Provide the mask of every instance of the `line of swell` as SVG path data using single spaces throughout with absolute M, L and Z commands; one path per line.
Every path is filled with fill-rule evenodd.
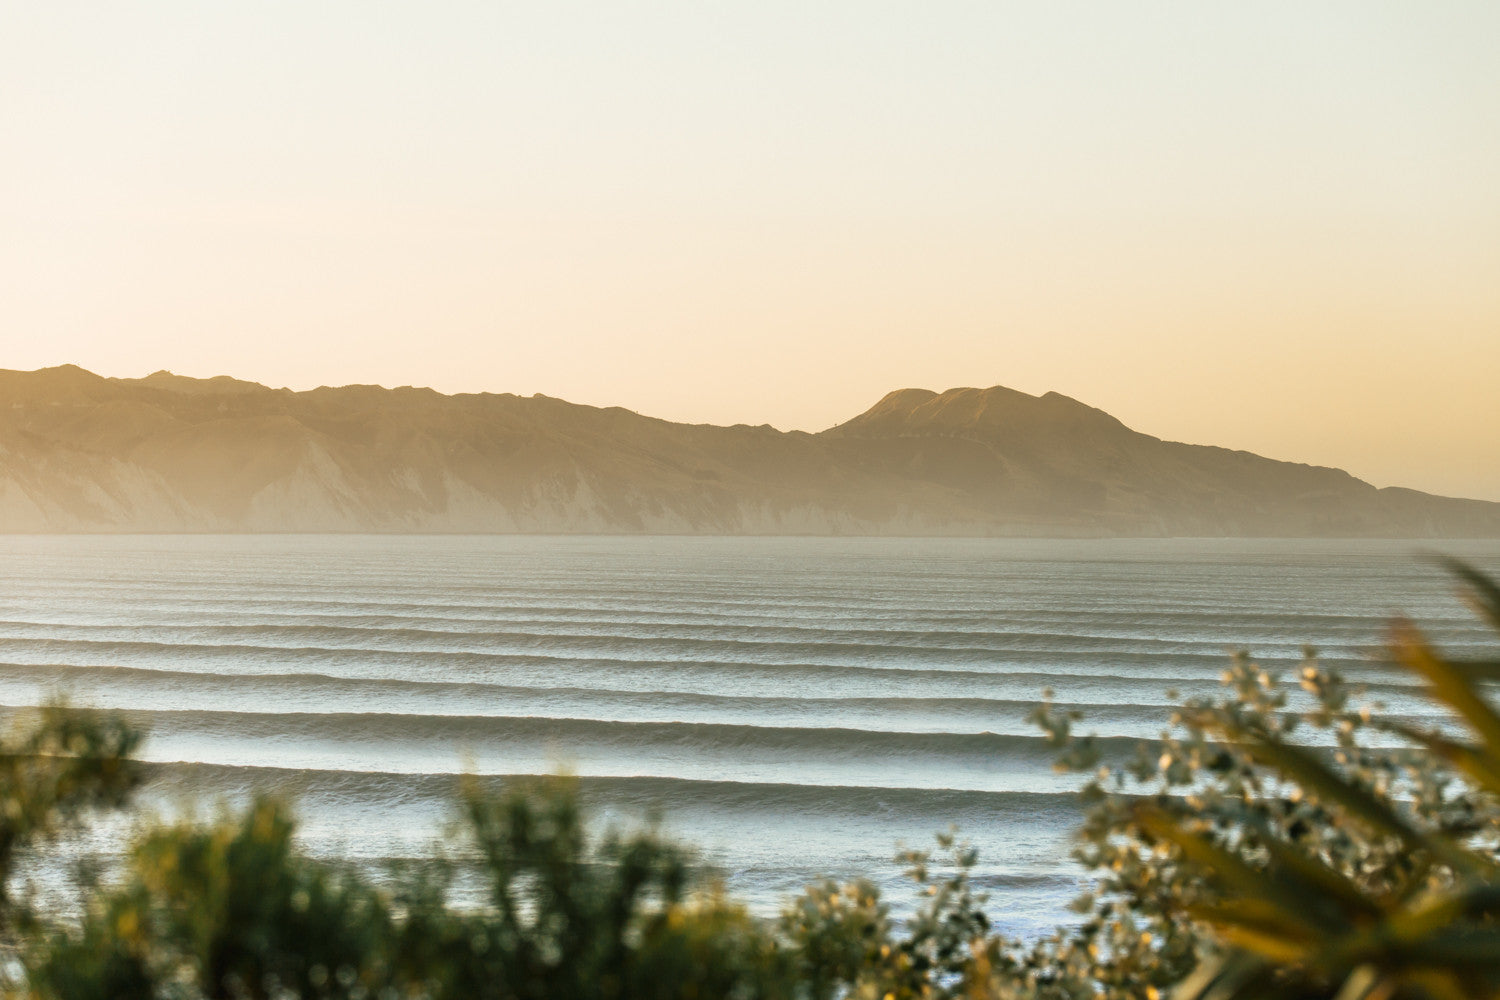
M 285 608 L 374 609 L 400 614 L 413 610 L 471 611 L 480 615 L 541 609 L 575 612 L 589 610 L 636 614 L 682 614 L 694 608 L 712 609 L 700 613 L 773 620 L 783 618 L 789 609 L 803 616 L 816 611 L 841 620 L 870 612 L 892 610 L 904 617 L 973 615 L 986 622 L 1015 611 L 973 605 L 973 592 L 959 587 L 947 599 L 923 601 L 920 596 L 879 597 L 871 594 L 858 601 L 826 601 L 802 592 L 789 596 L 782 590 L 747 593 L 740 588 L 724 592 L 732 597 L 710 601 L 701 587 L 672 591 L 655 588 L 645 597 L 621 591 L 603 598 L 597 585 L 573 588 L 537 587 L 515 591 L 445 586 L 440 590 L 382 586 L 382 595 L 400 589 L 426 598 L 414 601 L 328 599 L 325 584 L 309 580 L 301 597 L 282 580 L 259 588 L 238 581 L 231 589 L 213 578 L 175 589 L 159 585 L 144 597 L 136 584 L 114 584 L 90 578 L 78 595 L 95 607 L 101 590 L 116 594 L 119 602 L 160 607 L 165 602 L 192 606 Z M 1229 622 L 1279 622 L 1291 619 L 1312 622 L 1360 621 L 1378 624 L 1383 617 L 1299 612 L 1226 612 L 1209 604 L 1200 612 L 1180 605 L 1168 612 L 1145 601 L 1133 602 L 1119 594 L 1110 595 L 1117 611 L 1085 613 L 1122 621 L 1211 620 Z M 1424 617 L 1424 622 L 1469 624 L 1471 617 L 1435 610 Z M 482 604 L 453 599 L 468 588 L 493 599 Z M 52 602 L 71 599 L 72 593 L 58 590 L 52 589 L 32 596 Z M 32 589 L 37 581 L 29 577 L 13 581 Z M 1078 614 L 1057 614 L 1057 621 L 1075 621 Z M 1047 614 L 1046 608 L 1024 613 Z M 206 596 L 223 590 L 225 597 Z M 670 602 L 671 612 L 658 610 Z M 1122 601 L 1133 606 L 1121 610 Z
M 1367 619 L 1317 624 L 1292 615 L 1276 621 L 1235 622 L 1209 616 L 1190 622 L 1144 622 L 1138 617 L 1086 614 L 1068 618 L 995 615 L 958 622 L 841 620 L 837 627 L 778 618 L 773 621 L 666 620 L 645 616 L 534 615 L 436 616 L 428 614 L 384 615 L 311 615 L 281 611 L 269 622 L 265 614 L 217 612 L 191 621 L 133 622 L 3 620 L 0 629 L 31 631 L 60 630 L 142 632 L 198 632 L 337 635 L 379 634 L 440 639 L 516 635 L 575 636 L 632 635 L 694 638 L 696 634 L 734 636 L 745 633 L 790 637 L 786 641 L 861 641 L 894 638 L 928 644 L 960 642 L 979 643 L 998 638 L 1139 641 L 1155 643 L 1211 643 L 1221 648 L 1226 631 L 1253 627 L 1263 630 L 1253 635 L 1237 634 L 1236 641 L 1276 643 L 1322 641 L 1329 637 L 1369 641 L 1379 634 L 1379 622 Z M 1160 630 L 1170 624 L 1181 632 L 1184 625 L 1194 625 L 1192 632 L 1160 639 Z M 1483 637 L 1485 630 L 1475 625 L 1465 631 Z M 1038 631 L 1038 626 L 1052 626 L 1054 631 Z M 1055 632 L 1056 625 L 1073 627 Z
M 857 729 L 835 726 L 793 726 L 714 722 L 646 721 L 547 716 L 406 715 L 380 712 L 253 712 L 195 709 L 121 709 L 121 714 L 146 728 L 168 733 L 284 741 L 300 739 L 326 744 L 331 738 L 355 744 L 376 743 L 394 748 L 436 742 L 445 748 L 518 744 L 530 751 L 542 747 L 606 750 L 612 753 L 665 748 L 677 752 L 727 751 L 740 754 L 754 750 L 780 755 L 806 751 L 825 761 L 841 757 L 865 763 L 877 758 L 908 762 L 921 754 L 929 767 L 934 760 L 991 767 L 1001 760 L 1049 765 L 1056 752 L 1044 734 L 1028 732 L 957 732 Z M 1093 737 L 1097 746 L 1108 757 L 1119 760 L 1144 743 L 1155 744 L 1155 736 L 1104 733 Z M 1331 743 L 1333 737 L 1315 729 L 1305 729 L 1293 742 L 1321 745 Z M 1410 724 L 1430 724 L 1436 717 L 1394 715 L 1389 721 Z M 0 717 L 27 711 L 29 707 L 0 705 Z M 1385 745 L 1389 740 L 1370 739 L 1367 746 Z
M 53 656 L 70 648 L 85 653 L 89 662 L 96 663 L 130 653 L 194 659 L 211 656 L 290 656 L 358 662 L 378 660 L 408 664 L 415 658 L 458 666 L 469 664 L 571 665 L 628 665 L 634 668 L 680 668 L 685 665 L 720 669 L 773 667 L 782 672 L 865 671 L 868 677 L 883 673 L 933 677 L 1017 676 L 1013 672 L 977 669 L 952 669 L 963 662 L 987 668 L 1014 663 L 1035 667 L 1069 663 L 1069 676 L 1086 677 L 1095 675 L 1076 666 L 1128 664 L 1142 668 L 1135 679 L 1169 679 L 1184 676 L 1172 671 L 1174 662 L 1221 666 L 1227 657 L 1223 648 L 1209 652 L 1089 650 L 1021 650 L 921 649 L 894 653 L 887 647 L 829 646 L 830 650 L 851 654 L 868 653 L 870 660 L 893 656 L 950 664 L 948 668 L 880 664 L 777 659 L 724 659 L 658 655 L 646 647 L 639 656 L 626 656 L 611 648 L 604 657 L 595 650 L 577 653 L 529 651 L 519 652 L 375 649 L 353 647 L 260 645 L 237 643 L 186 643 L 27 638 L 0 638 L 0 650 L 14 655 L 18 649 L 39 649 Z M 1355 669 L 1379 666 L 1376 662 L 1362 657 L 1323 656 L 1323 663 Z M 1060 678 L 1057 670 L 1036 673 L 1050 682 Z M 741 644 L 732 651 L 742 658 L 747 651 Z M 721 650 L 720 644 L 704 643 L 711 650 Z M 796 653 L 807 653 L 806 648 L 794 648 Z
M 740 687 L 740 698 L 781 697 L 789 680 L 817 683 L 824 692 L 843 687 L 856 699 L 868 697 L 869 683 L 877 680 L 893 698 L 929 697 L 936 689 L 951 692 L 948 697 L 970 702 L 990 694 L 995 701 L 1034 704 L 1046 687 L 1076 700 L 1087 691 L 1096 699 L 1116 690 L 1125 699 L 1137 697 L 1144 683 L 1159 685 L 1164 696 L 1167 690 L 1208 694 L 1219 690 L 1220 662 L 1196 676 L 1099 673 L 1075 668 L 1066 675 L 1042 670 L 978 671 L 796 664 L 784 665 L 716 663 L 695 664 L 553 658 L 503 658 L 466 656 L 442 661 L 465 679 L 460 681 L 411 681 L 384 673 L 334 675 L 301 671 L 244 673 L 197 669 L 161 673 L 231 682 L 240 677 L 266 678 L 329 677 L 337 683 L 382 686 L 425 685 L 467 687 L 478 685 L 479 694 L 493 687 L 544 691 L 594 674 L 617 686 L 624 677 L 641 682 L 639 687 L 625 690 L 634 695 L 700 696 Z M 66 664 L 49 659 L 38 663 L 0 663 L 12 672 L 31 671 L 35 684 L 52 688 L 59 687 L 44 676 L 48 668 L 94 672 L 104 680 L 114 671 L 154 672 L 155 668 L 116 665 Z M 393 671 L 411 672 L 410 657 L 323 657 L 323 663 L 365 669 L 378 659 Z M 1387 673 L 1384 680 L 1362 679 L 1368 692 L 1400 695 L 1416 691 L 1418 684 L 1401 673 Z M 482 667 L 500 667 L 504 682 L 468 680 Z M 535 676 L 532 683 L 518 683 L 513 676 L 529 669 Z M 1346 673 L 1355 677 L 1358 671 L 1345 664 Z M 197 666 L 203 658 L 183 657 Z M 768 694 L 754 694 L 757 686 Z
M 531 748 L 573 744 L 608 748 L 614 751 L 653 747 L 744 752 L 752 749 L 776 752 L 809 751 L 825 757 L 840 755 L 867 760 L 874 757 L 907 757 L 918 754 L 949 759 L 991 760 L 1020 756 L 1050 761 L 1053 752 L 1040 734 L 879 731 L 831 727 L 764 726 L 702 722 L 649 722 L 525 716 L 411 716 L 387 713 L 269 713 L 166 709 L 162 710 L 124 710 L 122 714 L 153 730 L 283 741 L 301 739 L 326 743 L 330 738 L 395 746 L 435 740 L 445 744 L 512 742 Z M 1139 742 L 1134 737 L 1102 737 L 1100 745 L 1122 753 Z M 0 714 L 23 711 L 15 706 L 0 706 Z
M 539 698 L 574 698 L 605 701 L 623 700 L 708 707 L 873 708 L 896 707 L 930 710 L 955 709 L 1030 710 L 1041 697 L 1022 699 L 888 696 L 812 697 L 789 695 L 739 695 L 657 689 L 626 689 L 598 687 L 513 685 L 481 681 L 432 681 L 385 677 L 352 677 L 313 672 L 251 673 L 180 670 L 144 667 L 66 664 L 25 664 L 0 662 L 6 680 L 24 680 L 41 685 L 65 683 L 70 679 L 115 683 L 124 682 L 159 688 L 169 683 L 174 691 L 185 685 L 301 688 L 318 693 L 330 691 L 353 693 L 374 690 L 414 694 L 450 695 L 476 699 L 516 697 Z M 1095 702 L 1067 701 L 1065 708 L 1150 711 L 1166 707 L 1170 702 Z M 1182 686 L 1218 689 L 1217 681 L 1183 678 L 1176 682 Z M 1123 683 L 1139 682 L 1139 677 L 1109 677 Z
M 514 699 L 541 700 L 573 700 L 611 704 L 637 704 L 645 707 L 800 711 L 854 709 L 874 711 L 897 709 L 910 713 L 962 712 L 969 715 L 1017 716 L 1034 708 L 1041 696 L 1025 698 L 873 696 L 829 697 L 713 694 L 698 691 L 644 690 L 587 687 L 511 685 L 478 681 L 423 681 L 384 677 L 364 678 L 315 673 L 227 673 L 139 667 L 0 663 L 7 681 L 27 681 L 42 687 L 67 687 L 70 682 L 179 691 L 196 687 L 209 692 L 234 691 L 262 695 L 268 687 L 281 691 L 352 698 L 373 691 L 466 702 Z M 1091 718 L 1151 718 L 1174 703 L 1164 697 L 1160 702 L 1136 702 L 1072 700 L 1057 703 L 1059 708 L 1083 710 Z M 1222 689 L 1217 680 L 1179 678 L 1172 682 L 1176 687 L 1213 692 Z M 1366 685 L 1396 693 L 1401 685 Z M 1138 683 L 1139 678 L 1113 677 L 1122 684 Z M 426 710 L 408 714 L 435 714 Z
M 776 637 L 774 628 L 740 629 L 736 635 L 717 627 L 713 636 L 673 635 L 643 625 L 633 633 L 618 630 L 580 631 L 518 631 L 484 630 L 449 632 L 426 629 L 279 625 L 264 624 L 235 626 L 151 626 L 81 625 L 51 627 L 57 634 L 0 636 L 0 641 L 127 643 L 159 641 L 133 638 L 136 634 L 183 635 L 194 646 L 257 646 L 270 649 L 313 648 L 439 652 L 482 651 L 487 646 L 526 650 L 556 645 L 581 649 L 622 647 L 673 654 L 732 651 L 731 656 L 757 652 L 777 656 L 794 650 L 798 655 L 922 658 L 954 657 L 968 660 L 1020 652 L 1053 653 L 1088 651 L 1132 655 L 1169 653 L 1211 655 L 1224 651 L 1223 641 L 1032 633 L 968 633 L 950 638 L 940 634 L 935 641 L 915 643 L 916 633 L 907 634 L 902 641 L 877 641 L 879 633 L 843 633 L 830 629 L 822 639 Z M 1278 642 L 1262 641 L 1263 646 L 1279 645 L 1288 651 L 1301 650 L 1302 640 L 1287 639 Z M 25 629 L 47 633 L 46 626 Z M 89 638 L 102 633 L 112 638 Z
M 755 782 L 650 776 L 587 776 L 568 779 L 577 782 L 586 804 L 648 807 L 671 804 L 674 809 L 735 810 L 761 812 L 804 812 L 825 815 L 843 813 L 860 816 L 906 812 L 930 816 L 939 822 L 968 813 L 994 814 L 1063 808 L 1072 811 L 1077 798 L 1075 792 L 1018 790 L 974 791 L 942 787 L 895 787 L 868 785 L 822 785 L 781 782 Z M 417 773 L 283 768 L 271 766 L 211 764 L 191 762 L 156 762 L 143 765 L 147 778 L 160 788 L 199 790 L 222 794 L 241 794 L 256 790 L 274 790 L 296 799 L 324 798 L 369 800 L 377 804 L 407 804 L 420 800 L 454 800 L 464 782 L 474 782 L 485 791 L 533 784 L 540 779 L 532 774 L 480 775 L 434 772 Z

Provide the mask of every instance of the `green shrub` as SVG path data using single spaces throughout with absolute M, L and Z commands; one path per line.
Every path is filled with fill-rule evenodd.
M 58 703 L 23 715 L 19 733 L 0 743 L 0 926 L 27 917 L 11 898 L 10 885 L 18 851 L 50 839 L 79 820 L 92 809 L 122 806 L 141 781 L 139 768 L 132 759 L 143 735 L 116 716 L 74 709 Z
M 1294 681 L 1311 698 L 1311 707 L 1290 711 L 1290 685 L 1241 656 L 1226 671 L 1223 699 L 1186 701 L 1173 717 L 1173 730 L 1127 765 L 1100 767 L 1083 791 L 1089 807 L 1076 857 L 1100 879 L 1083 926 L 1024 953 L 1009 953 L 994 987 L 1003 996 L 1020 980 L 1038 996 L 1083 997 L 1100 988 L 1114 995 L 1156 997 L 1172 987 L 1182 1000 L 1247 1000 L 1251 998 L 1449 998 L 1494 996 L 1500 989 L 1500 867 L 1500 718 L 1485 697 L 1484 682 L 1500 677 L 1497 661 L 1464 662 L 1444 657 L 1407 621 L 1395 623 L 1389 648 L 1392 665 L 1415 673 L 1427 698 L 1469 729 L 1471 740 L 1381 717 L 1355 702 L 1360 692 L 1310 656 Z M 1059 746 L 1064 767 L 1087 769 L 1099 763 L 1092 742 L 1073 735 L 1073 721 L 1043 705 L 1036 717 Z M 1475 570 L 1451 563 L 1478 614 L 1500 631 L 1500 588 Z
M 150 830 L 133 850 L 123 885 L 95 892 L 78 928 L 56 928 L 32 948 L 27 975 L 36 994 L 64 998 L 148 998 L 169 991 L 172 995 L 246 998 L 371 996 L 392 978 L 393 924 L 385 898 L 362 880 L 296 854 L 291 841 L 294 825 L 284 807 L 272 800 L 258 799 L 241 815 L 207 827 L 183 824 Z
M 400 901 L 406 916 L 400 931 L 397 978 L 411 995 L 439 998 L 581 998 L 776 997 L 785 995 L 782 959 L 768 933 L 712 887 L 694 887 L 687 854 L 649 830 L 626 835 L 609 830 L 595 843 L 586 832 L 575 781 L 561 778 L 514 786 L 495 798 L 468 787 L 460 801 L 468 832 L 481 861 L 489 899 L 485 908 L 466 912 L 448 907 L 449 878 L 429 876 Z

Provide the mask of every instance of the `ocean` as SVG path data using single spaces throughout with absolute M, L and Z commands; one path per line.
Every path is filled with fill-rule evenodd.
M 1379 682 L 1392 712 L 1421 713 L 1401 678 L 1371 664 L 1392 613 L 1407 613 L 1455 651 L 1483 649 L 1489 637 L 1455 597 L 1452 582 L 1422 552 L 1454 553 L 1500 573 L 1500 543 L 1306 540 L 1114 540 L 453 536 L 0 536 L 0 704 L 10 712 L 64 693 L 74 703 L 125 710 L 151 730 L 142 755 L 153 764 L 143 806 L 152 816 L 205 815 L 265 788 L 297 802 L 302 847 L 315 856 L 344 859 L 379 877 L 395 862 L 427 856 L 446 835 L 457 777 L 576 773 L 596 824 L 634 825 L 655 816 L 758 913 L 772 914 L 795 890 L 818 877 L 872 876 L 900 912 L 914 899 L 892 857 L 898 843 L 923 847 L 951 823 L 980 849 L 977 872 L 1001 928 L 1030 935 L 1068 918 L 1063 906 L 1086 883 L 1068 857 L 1078 779 L 1052 773 L 1050 752 L 1026 717 L 1046 687 L 1086 713 L 1085 732 L 1151 739 L 1165 726 L 1169 692 L 1212 692 L 1232 650 L 1246 648 L 1265 666 L 1294 669 L 1311 643 L 1326 662 Z M 85 847 L 108 860 L 124 850 L 128 829 L 105 824 Z

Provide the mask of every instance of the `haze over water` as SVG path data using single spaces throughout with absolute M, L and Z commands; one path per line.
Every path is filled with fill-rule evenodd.
M 1364 676 L 1389 614 L 1404 610 L 1456 650 L 1484 641 L 1438 568 L 1413 558 L 1417 543 L 1381 541 L 808 539 L 635 537 L 11 536 L 0 539 L 0 705 L 26 707 L 61 689 L 78 702 L 133 711 L 151 727 L 144 755 L 156 764 L 149 798 L 164 810 L 269 788 L 298 798 L 306 848 L 371 866 L 429 854 L 461 772 L 508 776 L 574 770 L 598 817 L 628 823 L 657 810 L 761 913 L 818 875 L 877 874 L 899 909 L 909 898 L 890 859 L 896 840 L 927 846 L 933 832 L 955 822 L 981 849 L 980 874 L 1008 928 L 1034 931 L 1054 920 L 1080 883 L 1065 854 L 1078 811 L 1026 716 L 1045 686 L 1082 707 L 1100 734 L 1153 737 L 1166 721 L 1166 690 L 1211 691 L 1231 649 L 1248 648 L 1265 664 L 1293 668 L 1310 642 L 1332 663 Z M 1500 541 L 1443 543 L 1442 550 L 1500 569 Z M 1412 708 L 1397 687 L 1379 692 L 1395 713 Z M 106 854 L 121 848 L 112 834 L 94 842 Z

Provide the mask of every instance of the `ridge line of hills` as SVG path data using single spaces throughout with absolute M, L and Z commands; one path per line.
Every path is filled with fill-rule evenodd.
M 108 379 L 69 365 L 32 372 L 0 371 L 0 532 L 261 532 L 839 534 L 875 535 L 1500 537 L 1500 503 L 1439 497 L 1402 488 L 1379 489 L 1340 470 L 1278 461 L 1241 451 L 1170 442 L 1137 432 L 1101 410 L 1054 392 L 1033 396 L 1003 387 L 892 391 L 865 412 L 819 434 L 745 425 L 676 424 L 617 407 L 595 408 L 540 395 L 441 394 L 431 389 L 356 385 L 296 392 L 229 378 L 192 379 L 162 371 L 139 379 Z

